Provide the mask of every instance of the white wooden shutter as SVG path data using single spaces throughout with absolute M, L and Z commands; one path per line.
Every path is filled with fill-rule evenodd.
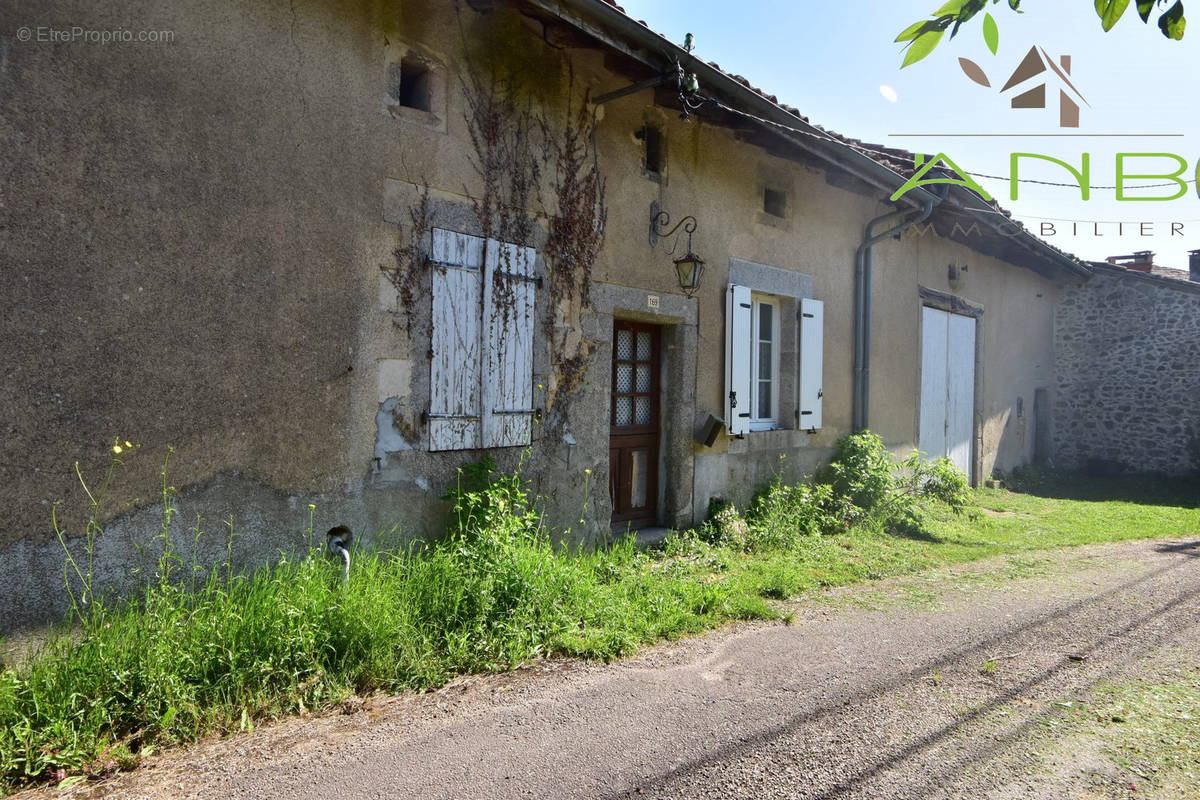
M 813 430 L 822 428 L 823 368 L 823 301 L 805 298 L 800 301 L 800 309 L 799 420 L 798 427 L 803 430 Z
M 482 442 L 481 393 L 481 300 L 485 239 L 438 229 L 432 232 L 432 299 L 431 384 L 429 418 L 429 451 L 479 448 Z
M 730 435 L 741 435 L 748 432 L 751 413 L 752 318 L 752 307 L 751 291 L 749 287 L 730 284 L 727 291 L 726 335 L 726 390 L 725 413 L 727 430 Z
M 487 448 L 528 445 L 531 441 L 533 406 L 533 337 L 535 292 L 534 271 L 536 252 L 530 248 L 489 240 L 487 244 L 483 317 L 485 334 L 482 420 L 483 446 Z

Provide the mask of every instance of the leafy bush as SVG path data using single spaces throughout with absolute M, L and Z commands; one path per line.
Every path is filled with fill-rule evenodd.
M 780 549 L 785 550 L 794 548 L 803 537 L 840 532 L 852 524 L 850 506 L 835 496 L 832 487 L 822 484 L 784 484 L 778 474 L 766 488 L 757 494 L 752 504 L 750 541 L 756 550 Z
M 919 451 L 914 451 L 902 462 L 897 462 L 879 437 L 869 431 L 843 437 L 837 444 L 833 460 L 821 473 L 820 480 L 828 485 L 833 493 L 833 502 L 850 503 L 854 510 L 846 509 L 843 513 L 854 525 L 868 515 L 888 524 L 908 524 L 916 515 L 918 503 L 923 500 L 935 500 L 945 504 L 958 514 L 966 507 L 969 496 L 969 484 L 966 476 L 946 458 L 926 460 Z
M 843 437 L 837 442 L 831 463 L 819 474 L 820 482 L 828 484 L 836 497 L 845 499 L 859 510 L 869 513 L 888 502 L 894 487 L 895 461 L 878 436 L 867 430 L 860 433 Z
M 726 501 L 715 499 L 710 502 L 710 517 L 696 533 L 699 540 L 710 545 L 754 553 L 796 551 L 810 537 L 841 533 L 862 524 L 883 530 L 909 528 L 916 522 L 920 502 L 930 500 L 944 503 L 957 514 L 965 508 L 969 496 L 967 478 L 946 459 L 923 460 L 916 451 L 901 463 L 893 457 L 876 434 L 865 432 L 842 438 L 837 444 L 834 457 L 815 483 L 785 484 L 781 469 L 770 482 L 756 493 L 744 515 Z
M 701 527 L 701 538 L 708 543 L 731 547 L 740 550 L 746 549 L 749 539 L 750 533 L 748 524 L 736 507 L 730 504 L 724 504 L 710 516 L 709 520 Z
M 920 451 L 913 451 L 903 463 L 903 474 L 900 480 L 901 491 L 914 498 L 929 498 L 945 503 L 954 513 L 961 513 L 966 507 L 969 497 L 969 483 L 966 475 L 948 459 L 943 457 L 931 460 L 922 460 Z
M 442 498 L 452 503 L 452 511 L 448 519 L 448 533 L 451 539 L 469 538 L 484 532 L 499 532 L 529 541 L 536 539 L 541 531 L 541 518 L 534 509 L 527 486 L 518 469 L 512 473 L 498 473 L 492 458 L 486 457 L 479 462 L 469 464 L 459 468 L 459 482 L 449 488 Z

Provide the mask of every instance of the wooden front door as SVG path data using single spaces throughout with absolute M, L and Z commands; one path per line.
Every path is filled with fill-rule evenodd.
M 660 396 L 661 339 L 659 326 L 616 320 L 614 324 L 610 429 L 610 494 L 613 505 L 612 521 L 614 529 L 651 527 L 657 523 Z

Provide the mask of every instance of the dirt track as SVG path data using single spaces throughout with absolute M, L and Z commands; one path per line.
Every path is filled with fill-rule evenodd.
M 1097 680 L 1152 673 L 1158 664 L 1178 664 L 1200 652 L 1200 541 L 1110 545 L 1004 560 L 832 592 L 797 602 L 793 625 L 747 624 L 649 651 L 613 666 L 551 660 L 508 675 L 463 678 L 434 693 L 347 704 L 342 713 L 299 719 L 158 757 L 139 772 L 74 790 L 73 796 L 132 798 L 641 798 L 1030 798 L 1154 796 L 1142 780 L 1121 772 L 1082 746 L 1049 738 L 1042 721 L 1058 700 L 1084 695 Z

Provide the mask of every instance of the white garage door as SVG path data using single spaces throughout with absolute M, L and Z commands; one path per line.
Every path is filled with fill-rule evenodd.
M 919 426 L 919 448 L 930 457 L 947 457 L 969 476 L 971 474 L 974 406 L 976 319 L 924 306 L 922 322 L 922 353 L 921 406 Z

